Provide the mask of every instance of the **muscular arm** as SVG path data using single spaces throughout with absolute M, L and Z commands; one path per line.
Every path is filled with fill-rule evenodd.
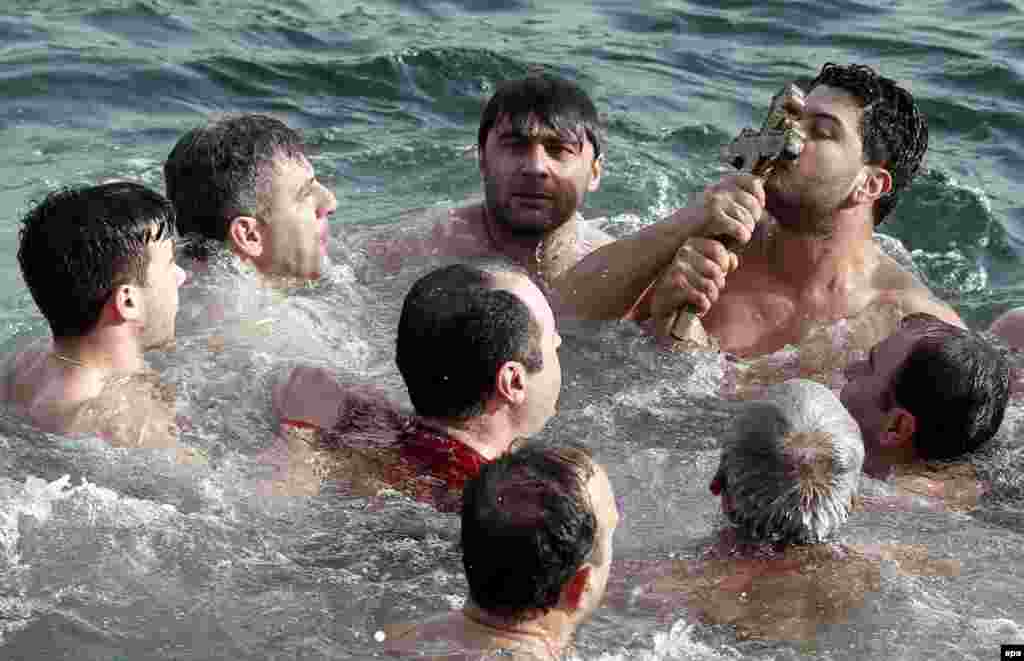
M 687 207 L 630 235 L 597 248 L 559 278 L 554 284 L 555 295 L 561 312 L 583 319 L 618 319 L 624 317 L 673 258 L 682 243 L 701 229 L 704 223 L 704 216 L 702 207 Z
M 556 282 L 560 307 L 577 317 L 594 319 L 643 318 L 647 317 L 647 293 L 653 282 L 668 271 L 662 279 L 674 293 L 670 298 L 672 310 L 685 303 L 707 302 L 700 289 L 716 290 L 724 285 L 724 274 L 734 269 L 738 261 L 717 239 L 728 236 L 739 245 L 746 244 L 763 212 L 764 193 L 762 180 L 752 175 L 730 175 L 704 190 L 698 203 L 679 210 L 663 220 L 593 252 Z M 681 260 L 681 247 L 692 243 L 689 238 L 708 237 Z M 691 277 L 700 287 L 689 286 Z

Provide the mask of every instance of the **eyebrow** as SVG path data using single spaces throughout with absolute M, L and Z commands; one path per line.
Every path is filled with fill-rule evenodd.
M 559 131 L 550 127 L 529 125 L 528 129 L 510 125 L 498 133 L 499 140 L 512 138 L 528 141 L 537 141 L 542 142 L 557 141 L 564 144 L 577 145 L 582 145 L 583 141 L 580 136 L 573 132 L 565 131 Z
M 823 111 L 816 112 L 810 113 L 810 118 L 817 120 L 829 120 L 842 127 L 843 123 L 839 117 L 833 114 Z

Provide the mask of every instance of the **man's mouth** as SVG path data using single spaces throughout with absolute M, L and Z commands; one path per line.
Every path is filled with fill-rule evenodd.
M 554 199 L 552 195 L 542 192 L 525 192 L 515 192 L 512 194 L 512 198 L 520 202 L 528 205 L 535 204 L 544 204 L 548 203 Z

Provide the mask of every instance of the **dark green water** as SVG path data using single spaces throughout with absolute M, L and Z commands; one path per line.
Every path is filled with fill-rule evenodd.
M 179 135 L 212 114 L 235 111 L 271 112 L 303 131 L 316 148 L 315 166 L 340 203 L 332 221 L 332 256 L 340 258 L 346 235 L 364 225 L 387 225 L 403 210 L 460 201 L 481 191 L 473 152 L 479 111 L 497 82 L 541 67 L 580 81 L 607 116 L 609 149 L 601 190 L 588 198 L 589 215 L 608 216 L 610 233 L 621 235 L 671 212 L 718 175 L 717 149 L 743 126 L 759 124 L 766 102 L 783 81 L 813 74 L 827 61 L 867 63 L 908 84 L 930 118 L 931 138 L 926 170 L 882 229 L 904 241 L 935 287 L 977 328 L 1012 305 L 1024 305 L 1024 112 L 1024 8 L 1019 1 L 701 2 L 470 0 L 455 1 L 205 0 L 96 1 L 6 0 L 0 34 L 0 348 L 45 331 L 18 273 L 15 255 L 18 217 L 54 187 L 128 175 L 162 189 L 161 163 Z M 224 459 L 203 475 L 104 448 L 2 429 L 0 448 L 0 657 L 15 659 L 293 659 L 368 658 L 374 649 L 368 638 L 380 623 L 444 609 L 462 589 L 450 520 L 427 518 L 394 504 L 374 505 L 324 496 L 309 502 L 264 500 L 239 485 L 268 430 L 260 426 L 267 366 L 254 357 L 254 375 L 236 373 L 228 360 L 199 363 L 181 349 L 167 362 L 173 380 L 200 384 L 181 396 L 194 415 L 208 405 L 224 424 L 200 426 L 195 443 Z M 1024 582 L 1020 568 L 1024 480 L 1008 478 L 1005 492 L 979 515 L 872 515 L 850 523 L 853 540 L 898 539 L 962 561 L 963 575 L 950 585 L 925 579 L 893 582 L 862 612 L 807 646 L 741 643 L 727 630 L 669 625 L 599 613 L 580 638 L 587 659 L 996 658 L 998 642 L 1023 642 Z M 684 547 L 705 534 L 716 506 L 705 492 L 717 428 L 698 410 L 664 414 L 675 397 L 700 395 L 694 379 L 676 384 L 673 371 L 694 368 L 634 350 L 629 337 L 567 333 L 565 405 L 549 436 L 575 434 L 600 450 L 627 510 L 616 546 L 626 555 Z M 62 491 L 55 482 L 65 471 L 96 484 Z M 1010 419 L 1015 466 L 1020 466 L 1018 405 Z
M 1019 5 L 1007 2 L 538 2 L 489 0 L 388 2 L 23 2 L 12 0 L 0 22 L 3 88 L 0 92 L 0 132 L 6 157 L 0 165 L 0 265 L 8 283 L 1 294 L 8 335 L 20 329 L 32 314 L 13 265 L 14 227 L 30 201 L 56 186 L 128 174 L 160 187 L 159 165 L 178 135 L 211 113 L 239 110 L 273 112 L 306 132 L 319 149 L 318 167 L 340 198 L 332 234 L 343 241 L 349 224 L 387 223 L 402 209 L 462 199 L 479 191 L 474 161 L 464 149 L 474 142 L 479 109 L 497 81 L 542 66 L 578 80 L 587 88 L 609 120 L 608 176 L 588 205 L 612 218 L 610 230 L 621 234 L 676 207 L 715 176 L 716 147 L 744 125 L 757 125 L 767 99 L 784 79 L 813 74 L 824 61 L 865 62 L 908 84 L 928 112 L 932 132 L 927 171 L 883 230 L 905 240 L 937 287 L 976 326 L 1010 304 L 1022 304 L 1020 247 L 1024 241 L 1024 214 L 1017 177 L 1024 159 L 1024 21 Z

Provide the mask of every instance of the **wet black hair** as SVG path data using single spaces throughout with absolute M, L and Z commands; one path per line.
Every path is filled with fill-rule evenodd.
M 878 199 L 875 204 L 875 225 L 881 223 L 897 204 L 899 194 L 908 186 L 919 171 L 928 143 L 928 131 L 927 120 L 916 104 L 911 93 L 892 80 L 879 75 L 870 67 L 856 64 L 845 66 L 827 63 L 806 89 L 811 90 L 816 86 L 823 85 L 844 90 L 858 99 L 864 108 L 860 127 L 865 163 L 884 166 L 892 176 L 892 191 Z
M 577 136 L 581 128 L 593 147 L 596 160 L 604 153 L 603 132 L 597 110 L 588 95 L 573 82 L 548 74 L 535 74 L 524 78 L 502 82 L 484 108 L 478 131 L 478 148 L 483 153 L 488 135 L 499 119 L 506 118 L 515 128 L 527 132 L 531 119 L 560 134 Z
M 539 611 L 546 611 L 557 605 L 562 589 L 594 551 L 605 552 L 595 548 L 598 523 L 587 485 L 596 468 L 588 452 L 580 446 L 555 447 L 529 443 L 483 466 L 478 476 L 468 482 L 464 489 L 461 519 L 461 540 L 464 567 L 472 601 L 486 612 L 514 619 L 524 619 Z
M 117 286 L 130 283 L 145 286 L 149 260 L 147 245 L 175 236 L 175 216 L 173 206 L 162 195 L 137 183 L 120 181 L 95 186 L 64 189 L 51 193 L 24 216 L 19 234 L 18 260 L 25 283 L 56 338 L 83 336 L 95 328 L 104 305 Z
M 225 117 L 189 131 L 178 140 L 164 164 L 164 175 L 167 195 L 176 209 L 179 234 L 190 239 L 189 250 L 194 256 L 205 257 L 209 251 L 205 241 L 224 242 L 227 238 L 231 220 L 241 215 L 259 217 L 264 210 L 264 199 L 275 157 L 297 158 L 305 154 L 305 145 L 300 134 L 277 119 L 266 115 L 245 114 Z
M 996 433 L 1003 419 L 1010 390 L 1010 369 L 1006 358 L 992 345 L 976 333 L 946 323 L 928 314 L 919 313 L 903 318 L 900 327 L 918 329 L 920 336 L 890 384 L 891 403 L 903 407 L 915 416 L 917 425 L 912 439 L 916 453 L 924 459 L 952 459 L 975 450 Z
M 510 292 L 498 288 L 494 273 L 470 265 L 456 264 L 437 269 L 420 278 L 406 296 L 400 317 L 396 348 L 396 361 L 417 415 L 449 420 L 465 420 L 482 414 L 487 401 L 494 393 L 495 377 L 500 366 L 509 361 L 521 361 L 529 372 L 535 372 L 544 366 L 540 345 L 540 326 L 524 302 Z

